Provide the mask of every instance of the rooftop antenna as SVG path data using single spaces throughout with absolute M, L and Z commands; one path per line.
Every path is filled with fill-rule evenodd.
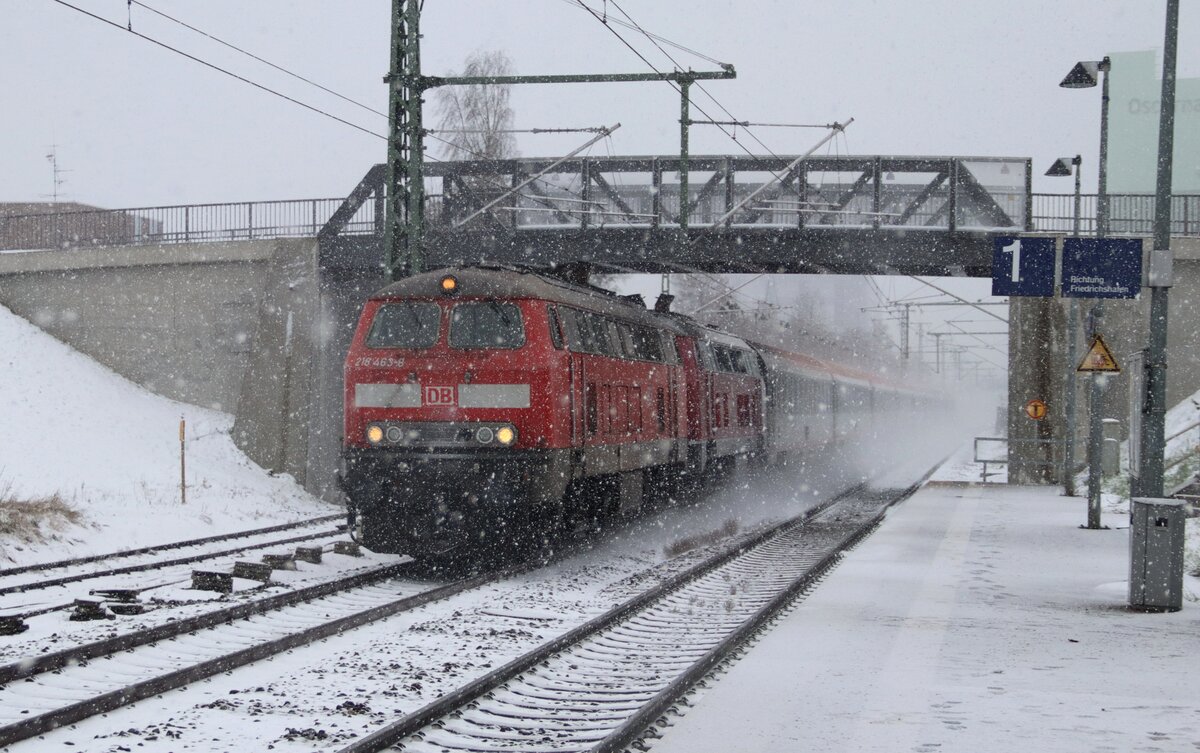
M 70 170 L 60 169 L 57 157 L 57 145 L 51 145 L 48 147 L 49 151 L 45 156 L 52 166 L 52 194 L 42 196 L 51 198 L 53 203 L 57 203 L 59 198 L 59 187 L 65 184 L 65 178 L 60 177 L 65 173 L 72 171 Z

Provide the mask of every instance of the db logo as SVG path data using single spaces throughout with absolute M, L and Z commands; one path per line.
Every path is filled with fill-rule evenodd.
M 453 386 L 425 386 L 424 390 L 425 402 L 426 405 L 434 406 L 455 405 L 455 390 Z

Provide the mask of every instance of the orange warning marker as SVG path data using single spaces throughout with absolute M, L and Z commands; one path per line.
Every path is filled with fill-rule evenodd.
M 1026 403 L 1024 410 L 1028 417 L 1035 420 L 1042 420 L 1047 415 L 1047 405 L 1042 399 L 1032 399 Z
M 1077 372 L 1099 372 L 1120 373 L 1121 370 L 1111 352 L 1101 336 L 1097 334 L 1094 337 L 1090 348 L 1077 368 Z

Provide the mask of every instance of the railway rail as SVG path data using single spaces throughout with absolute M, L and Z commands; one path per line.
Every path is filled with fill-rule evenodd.
M 290 523 L 233 532 L 211 536 L 107 553 L 0 569 L 0 578 L 31 572 L 72 567 L 106 560 L 132 557 L 140 555 L 204 545 L 206 544 L 280 532 L 345 519 L 344 512 L 332 515 L 320 516 Z
M 413 565 L 409 562 L 390 564 L 333 581 L 99 641 L 0 666 L 0 746 L 14 743 L 283 652 L 511 576 L 537 565 L 527 563 L 433 587 L 397 580 Z
M 817 579 L 850 547 L 874 529 L 889 506 L 915 492 L 916 487 L 874 493 L 860 487 L 742 542 L 422 708 L 344 747 L 340 753 L 368 753 L 395 748 L 408 751 L 509 750 L 616 752 L 644 736 L 655 721 L 703 677 Z
M 345 524 L 330 526 L 325 524 L 345 519 L 343 514 L 309 519 L 295 523 L 250 530 L 126 551 L 0 570 L 0 596 L 46 589 L 96 579 L 196 563 L 249 551 L 302 542 L 337 534 L 345 530 Z M 158 552 L 203 546 L 208 544 L 276 533 L 312 526 L 325 526 L 319 531 L 283 538 L 269 538 L 260 542 L 250 543 L 216 551 L 207 551 L 166 560 L 157 560 L 16 583 L 4 584 L 3 580 L 9 577 L 58 569 L 70 569 L 100 562 L 154 554 Z

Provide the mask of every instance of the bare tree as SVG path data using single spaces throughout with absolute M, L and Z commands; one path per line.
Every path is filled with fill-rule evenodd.
M 438 89 L 436 99 L 439 113 L 437 137 L 443 139 L 442 150 L 445 158 L 452 160 L 486 159 L 497 160 L 513 158 L 518 155 L 515 138 L 508 131 L 513 128 L 514 116 L 510 103 L 510 85 L 479 84 L 466 86 L 449 86 Z M 470 77 L 486 77 L 512 75 L 512 62 L 503 51 L 476 51 L 466 58 L 464 71 L 460 75 Z

